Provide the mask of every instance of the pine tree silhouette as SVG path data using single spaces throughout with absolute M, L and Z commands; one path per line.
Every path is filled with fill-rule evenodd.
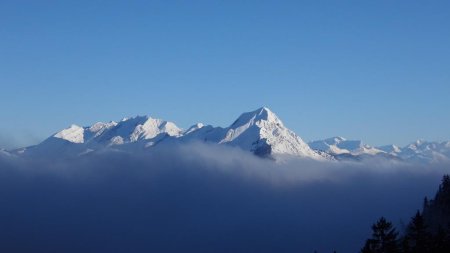
M 392 226 L 392 224 L 382 217 L 379 221 L 372 226 L 373 233 L 371 238 L 367 240 L 364 246 L 361 250 L 362 253 L 389 253 L 393 252 L 412 253 L 450 253 L 450 175 L 444 175 L 441 183 L 434 199 L 424 199 L 422 213 L 418 210 L 413 218 L 412 217 L 403 237 L 397 240 L 398 234 Z
M 431 235 L 428 231 L 425 222 L 424 218 L 421 213 L 417 211 L 416 215 L 412 218 L 407 230 L 407 234 L 405 235 L 404 239 L 406 243 L 403 245 L 408 245 L 403 251 L 414 253 L 424 253 L 431 252 Z
M 371 238 L 367 240 L 365 245 L 360 252 L 365 253 L 395 253 L 400 252 L 397 238 L 398 234 L 395 229 L 392 225 L 392 223 L 387 221 L 383 216 L 372 226 L 373 233 Z
M 434 199 L 428 201 L 427 205 L 424 205 L 423 214 L 426 223 L 431 233 L 435 234 L 441 229 L 449 233 L 450 229 L 450 175 L 444 175 L 442 181 Z

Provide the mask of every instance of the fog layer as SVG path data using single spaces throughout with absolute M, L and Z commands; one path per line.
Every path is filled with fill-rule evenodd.
M 278 160 L 263 159 L 234 148 L 201 144 L 190 144 L 175 147 L 163 146 L 141 153 L 132 155 L 119 152 L 106 152 L 87 155 L 75 159 L 55 160 L 42 158 L 24 159 L 0 158 L 0 252 L 312 252 L 316 250 L 320 252 L 357 252 L 370 234 L 370 226 L 380 216 L 385 216 L 401 228 L 421 206 L 424 196 L 433 196 L 443 174 L 448 172 L 448 165 L 413 166 L 373 159 L 358 163 L 317 162 L 284 157 Z

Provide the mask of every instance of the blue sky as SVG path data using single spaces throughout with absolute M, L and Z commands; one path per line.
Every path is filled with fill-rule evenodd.
M 37 143 L 54 132 L 71 124 L 89 125 L 98 121 L 118 120 L 122 117 L 145 114 L 170 120 L 185 128 L 197 121 L 227 127 L 241 112 L 252 110 L 264 105 L 270 108 L 293 130 L 307 141 L 338 135 L 376 145 L 395 143 L 403 145 L 418 138 L 433 140 L 450 140 L 450 28 L 450 1 L 0 1 L 0 147 L 10 148 Z

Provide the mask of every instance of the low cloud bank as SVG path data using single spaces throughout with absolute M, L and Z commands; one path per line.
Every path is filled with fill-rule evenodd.
M 382 214 L 401 227 L 422 204 L 423 197 L 433 195 L 443 174 L 448 173 L 450 166 L 443 164 L 424 166 L 414 166 L 377 160 L 367 160 L 361 163 L 343 163 L 319 162 L 285 158 L 278 162 L 259 158 L 234 148 L 196 143 L 177 147 L 163 146 L 144 153 L 128 154 L 117 152 L 104 152 L 66 160 L 0 158 L 0 252 L 312 252 L 316 250 L 320 252 L 357 252 L 370 232 L 370 225 Z

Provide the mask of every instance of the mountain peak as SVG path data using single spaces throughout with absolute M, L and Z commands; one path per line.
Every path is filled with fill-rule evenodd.
M 407 148 L 408 148 L 412 150 L 416 150 L 420 148 L 420 146 L 421 146 L 426 143 L 428 143 L 422 139 L 419 139 L 414 142 L 408 145 Z
M 276 114 L 272 112 L 269 108 L 266 107 L 262 107 L 250 112 L 242 113 L 239 117 L 230 127 L 237 127 L 248 124 L 253 124 L 260 121 L 265 121 L 283 126 L 283 124 Z
M 330 144 L 337 144 L 344 141 L 347 141 L 347 139 L 343 137 L 339 136 L 334 136 L 336 137 L 331 137 L 327 139 L 323 140 L 327 143 Z
M 274 122 L 275 121 L 280 121 L 276 114 L 271 111 L 268 107 L 262 107 L 253 112 L 261 117 L 260 118 L 265 120 Z
M 401 148 L 396 145 L 392 144 L 390 145 L 386 145 L 378 147 L 376 148 L 390 154 L 396 154 L 401 152 Z
M 61 139 L 74 143 L 83 143 L 84 141 L 84 128 L 77 125 L 72 124 L 69 128 L 64 129 L 61 131 L 55 134 L 53 137 L 60 139 Z
M 184 130 L 183 134 L 188 134 L 204 127 L 204 124 L 202 123 L 199 123 L 195 124 L 190 127 L 185 131 Z
M 266 107 L 262 107 L 253 111 L 244 113 L 232 124 L 227 128 L 217 132 L 222 135 L 218 140 L 218 144 L 226 143 L 234 146 L 238 146 L 243 149 L 251 151 L 256 154 L 262 156 L 280 154 L 293 155 L 315 159 L 324 159 L 324 157 L 310 148 L 302 139 L 293 132 L 285 127 L 281 121 L 271 110 Z
M 348 140 L 342 137 L 332 137 L 324 140 L 313 141 L 308 144 L 312 149 L 327 152 L 331 154 L 339 155 L 340 154 L 349 153 L 353 155 L 368 154 L 376 154 L 384 151 L 365 144 L 360 140 Z

